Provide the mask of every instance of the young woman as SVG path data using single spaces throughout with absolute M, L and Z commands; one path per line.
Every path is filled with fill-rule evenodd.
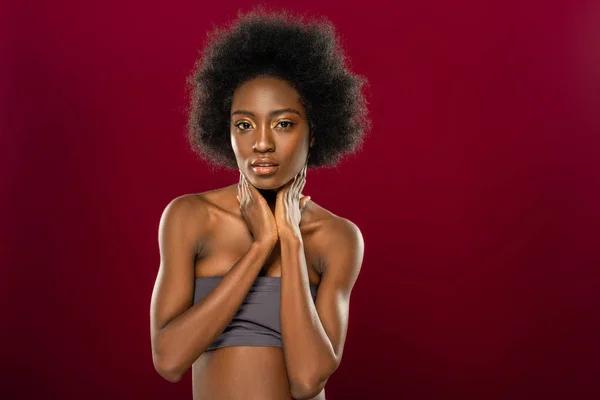
M 153 361 L 158 374 L 175 383 L 192 367 L 194 399 L 325 399 L 325 383 L 341 362 L 347 328 L 350 294 L 361 267 L 365 242 L 356 224 L 321 207 L 302 193 L 308 168 L 337 165 L 341 157 L 357 150 L 370 126 L 361 89 L 367 80 L 348 71 L 333 26 L 326 20 L 303 21 L 303 17 L 283 11 L 275 13 L 258 8 L 240 16 L 228 29 L 215 29 L 189 80 L 191 95 L 188 129 L 191 146 L 210 163 L 239 171 L 239 183 L 202 193 L 183 195 L 170 202 L 161 216 L 159 235 L 161 261 L 151 301 L 151 332 Z

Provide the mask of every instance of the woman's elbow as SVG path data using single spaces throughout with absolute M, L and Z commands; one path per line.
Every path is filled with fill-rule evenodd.
M 174 383 L 178 382 L 182 379 L 183 375 L 178 367 L 173 363 L 167 362 L 164 357 L 160 357 L 153 354 L 153 361 L 154 367 L 158 374 L 165 379 L 170 382 Z
M 290 387 L 290 394 L 294 400 L 300 400 L 311 399 L 317 396 L 323 390 L 324 386 L 323 384 L 315 382 L 313 383 L 307 381 L 305 382 L 291 382 Z

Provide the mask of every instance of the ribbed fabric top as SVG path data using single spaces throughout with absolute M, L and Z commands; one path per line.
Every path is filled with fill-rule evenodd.
M 209 346 L 207 350 L 230 346 L 267 346 L 282 347 L 282 342 L 280 328 L 280 299 L 281 277 L 273 277 L 259 276 L 255 280 L 242 304 L 229 324 L 218 338 Z M 215 276 L 213 277 L 203 277 L 195 279 L 194 304 L 207 296 L 217 285 L 224 276 Z M 311 294 L 315 302 L 318 289 L 316 285 L 310 284 Z

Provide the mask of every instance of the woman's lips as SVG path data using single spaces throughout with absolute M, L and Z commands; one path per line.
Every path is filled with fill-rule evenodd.
M 279 167 L 278 165 L 273 165 L 275 166 L 252 166 L 252 170 L 258 175 L 270 175 L 275 173 Z

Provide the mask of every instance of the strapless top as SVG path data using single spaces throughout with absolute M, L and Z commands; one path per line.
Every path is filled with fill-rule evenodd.
M 273 277 L 259 276 L 255 280 L 243 302 L 231 321 L 218 338 L 208 347 L 206 351 L 229 346 L 267 346 L 282 347 L 282 342 L 280 328 L 280 299 L 281 277 Z M 194 304 L 207 296 L 217 285 L 224 276 L 195 278 Z M 318 286 L 310 283 L 310 290 L 314 302 L 316 299 Z

